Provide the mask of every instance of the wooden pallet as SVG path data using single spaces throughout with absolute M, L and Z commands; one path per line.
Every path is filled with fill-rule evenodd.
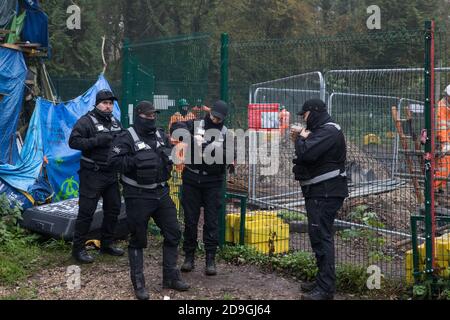
M 47 52 L 41 50 L 41 45 L 38 43 L 19 43 L 21 42 L 13 44 L 6 43 L 0 44 L 0 47 L 2 47 L 22 52 L 27 56 L 30 57 L 47 57 Z

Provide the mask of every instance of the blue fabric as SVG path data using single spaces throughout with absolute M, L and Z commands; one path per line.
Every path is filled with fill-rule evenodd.
M 37 104 L 34 112 L 30 121 L 25 142 L 20 155 L 19 159 L 15 165 L 5 164 L 0 166 L 0 178 L 3 180 L 15 189 L 27 192 L 29 187 L 34 184 L 40 173 L 43 161 L 42 131 L 40 117 L 41 116 L 40 109 L 41 109 L 39 104 Z
M 79 181 L 78 172 L 81 153 L 79 151 L 70 149 L 68 142 L 72 128 L 78 119 L 94 107 L 96 94 L 99 90 L 106 89 L 111 90 L 109 84 L 101 74 L 98 80 L 85 94 L 68 102 L 55 105 L 51 102 L 41 98 L 37 99 L 35 108 L 21 155 L 21 159 L 15 166 L 7 165 L 0 166 L 0 178 L 14 188 L 31 194 L 43 186 L 36 186 L 36 180 L 40 177 L 44 156 L 47 158 L 46 172 L 51 186 L 55 193 L 54 201 L 77 197 Z M 120 108 L 116 101 L 113 113 L 116 118 L 120 120 Z
M 2 0 L 4 1 L 0 1 L 0 28 L 4 28 L 10 23 L 16 12 L 15 10 L 16 10 L 18 4 L 17 0 Z
M 48 19 L 48 16 L 39 8 L 39 4 L 35 1 L 35 6 L 28 4 L 26 5 L 27 9 L 24 25 L 21 35 L 22 41 L 28 41 L 32 43 L 39 43 L 43 47 L 48 47 L 49 45 Z M 30 2 L 34 1 L 28 0 Z
M 24 5 L 27 10 L 33 9 L 34 10 L 40 10 L 40 5 L 38 0 L 22 0 Z
M 0 102 L 0 165 L 5 164 L 14 164 L 18 159 L 18 151 L 15 139 L 15 133 L 17 128 L 18 120 L 22 105 L 27 69 L 22 53 L 12 50 L 0 47 L 0 93 L 6 94 Z

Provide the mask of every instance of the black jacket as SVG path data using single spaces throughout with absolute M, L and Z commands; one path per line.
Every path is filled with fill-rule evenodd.
M 325 112 L 320 113 L 312 111 L 308 119 L 307 128 L 311 133 L 306 140 L 300 136 L 295 143 L 295 152 L 296 156 L 294 170 L 296 180 L 305 181 L 335 170 L 340 170 L 341 174 L 345 172 L 346 151 L 346 145 L 344 136 L 341 129 L 330 123 L 334 123 L 330 116 Z M 307 186 L 302 186 L 302 191 L 305 198 L 309 198 L 348 197 L 347 178 L 340 176 L 328 180 Z
M 125 129 L 121 134 L 116 137 L 112 143 L 108 159 L 108 164 L 115 170 L 119 172 L 124 176 L 138 182 L 141 170 L 147 170 L 141 166 L 143 161 L 137 154 L 143 151 L 136 151 L 134 141 L 129 131 Z M 152 172 L 155 172 L 155 183 L 165 183 L 170 177 L 170 173 L 172 165 L 168 157 L 170 155 L 172 147 L 168 138 L 163 129 L 158 129 L 164 145 L 163 147 L 157 148 L 157 137 L 156 133 L 144 133 L 135 128 L 137 134 L 141 141 L 145 142 L 154 152 L 154 171 L 152 167 Z M 155 189 L 147 189 L 136 187 L 122 181 L 124 198 L 136 198 L 159 199 L 170 192 L 168 186 L 161 186 Z
M 84 157 L 92 160 L 97 164 L 95 165 L 82 159 L 80 163 L 81 168 L 111 172 L 113 171 L 107 165 L 108 156 L 110 147 L 110 143 L 116 135 L 118 135 L 122 130 L 121 122 L 115 119 L 115 123 L 117 127 L 113 127 L 113 123 L 110 118 L 107 118 L 98 114 L 94 109 L 80 118 L 73 127 L 69 140 L 69 144 L 70 148 L 82 151 L 82 157 Z M 91 118 L 91 116 L 95 117 L 100 125 L 110 131 L 108 132 L 98 132 Z M 110 138 L 106 138 L 105 136 L 111 136 Z
M 202 163 L 194 163 L 194 137 L 195 123 L 192 119 L 188 121 L 174 123 L 171 128 L 171 132 L 179 128 L 187 129 L 191 135 L 190 137 L 191 141 L 190 145 L 191 147 L 190 156 L 191 154 L 190 164 L 186 164 L 183 174 L 183 182 L 193 184 L 218 184 L 223 182 L 225 171 L 227 166 L 226 161 L 226 135 L 222 144 L 223 148 L 223 158 L 221 163 L 206 164 L 202 158 Z M 203 119 L 205 122 L 204 130 L 212 129 L 216 129 L 220 131 L 224 128 L 226 129 L 223 124 L 216 125 L 211 122 L 208 115 Z M 203 143 L 202 148 L 204 150 L 215 141 L 212 139 Z M 199 171 L 209 173 L 206 175 L 196 173 L 192 171 Z

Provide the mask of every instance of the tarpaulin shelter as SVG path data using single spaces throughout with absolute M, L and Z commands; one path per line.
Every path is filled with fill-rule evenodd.
M 13 188 L 29 195 L 42 188 L 43 166 L 45 166 L 46 177 L 56 195 L 52 200 L 57 201 L 77 197 L 79 181 L 78 172 L 81 153 L 68 147 L 68 140 L 73 126 L 79 118 L 94 107 L 96 93 L 103 89 L 111 89 L 104 76 L 100 75 L 96 83 L 81 96 L 67 102 L 57 104 L 41 98 L 37 98 L 36 105 L 19 159 L 14 165 L 10 164 L 0 165 L 0 179 Z M 115 103 L 113 114 L 120 120 L 120 107 Z M 12 130 L 6 122 L 1 122 L 6 127 L 1 130 Z M 4 116 L 0 112 L 0 121 Z

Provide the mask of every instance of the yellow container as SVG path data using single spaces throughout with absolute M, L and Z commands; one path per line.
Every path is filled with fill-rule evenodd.
M 449 262 L 450 258 L 450 239 L 447 233 L 446 235 L 439 237 L 435 239 L 435 259 L 445 261 Z
M 364 145 L 375 144 L 380 144 L 381 142 L 381 141 L 380 137 L 374 134 L 368 134 L 364 136 Z
M 289 239 L 286 239 L 282 240 L 276 240 L 272 242 L 265 242 L 249 244 L 249 246 L 254 248 L 259 252 L 260 252 L 264 254 L 272 253 L 273 254 L 277 254 L 284 253 L 289 251 Z
M 237 236 L 239 238 L 240 223 L 240 213 L 228 213 L 226 216 L 226 221 L 225 242 L 235 242 L 235 235 L 237 231 Z M 261 222 L 269 219 L 272 224 L 272 219 L 277 217 L 277 212 L 273 211 L 251 211 L 246 214 L 246 222 L 258 221 L 261 225 L 264 224 L 268 224 L 265 222 Z M 238 238 L 237 243 L 240 242 Z
M 234 242 L 234 231 L 235 221 L 240 221 L 240 214 L 238 213 L 228 213 L 225 218 L 226 222 L 225 237 L 225 241 L 228 242 Z
M 439 274 L 442 277 L 448 279 L 450 275 L 450 234 L 445 234 L 435 239 L 435 261 L 436 267 L 440 269 Z M 406 258 L 405 262 L 406 266 L 406 281 L 411 284 L 414 280 L 413 275 L 413 259 L 412 250 L 406 251 Z M 423 271 L 425 267 L 425 258 L 426 256 L 425 243 L 418 246 L 419 260 L 419 270 Z
M 280 240 L 289 239 L 289 224 L 284 223 L 277 219 L 278 220 L 267 220 L 262 223 L 259 221 L 254 221 L 246 222 L 245 227 L 245 244 L 250 244 L 254 243 L 267 242 L 270 240 Z M 235 226 L 234 231 L 234 241 L 237 245 L 240 240 L 240 228 Z

